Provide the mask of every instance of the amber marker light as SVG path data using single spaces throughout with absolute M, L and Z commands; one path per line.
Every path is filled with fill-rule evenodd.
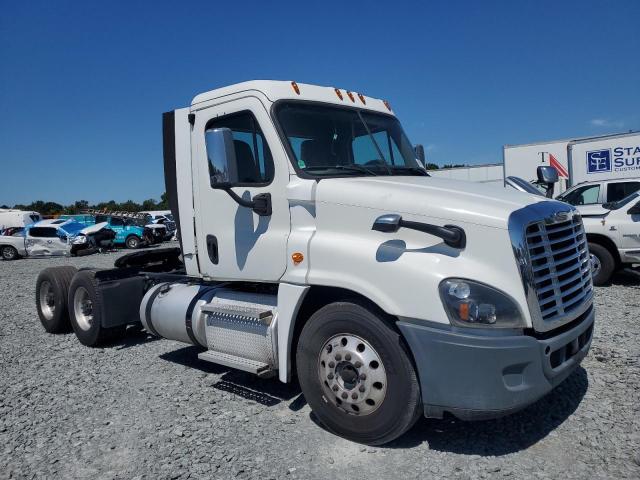
M 459 315 L 462 320 L 467 321 L 469 320 L 469 303 L 464 302 L 466 303 L 460 303 L 459 308 Z
M 334 89 L 336 94 L 340 100 L 343 100 L 343 96 L 341 92 L 338 88 L 336 88 Z
M 291 257 L 294 264 L 295 265 L 297 265 L 304 261 L 304 256 L 303 254 L 299 252 L 294 252 Z
M 355 99 L 353 93 L 349 91 L 346 92 L 349 98 L 352 102 L 355 102 Z
M 296 94 L 300 95 L 300 90 L 296 82 L 294 81 L 291 82 L 292 87 Z
M 358 96 L 361 102 L 366 105 L 366 102 L 364 96 L 362 94 L 358 93 Z
M 387 100 L 383 100 L 383 103 L 387 109 L 391 112 L 392 110 L 390 104 Z

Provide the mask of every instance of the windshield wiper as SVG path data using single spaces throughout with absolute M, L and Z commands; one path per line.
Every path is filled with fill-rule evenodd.
M 401 173 L 409 172 L 417 174 L 423 176 L 430 176 L 427 171 L 422 168 L 413 166 L 403 166 L 391 165 L 390 167 L 394 172 Z
M 379 174 L 364 166 L 356 164 L 352 164 L 350 165 L 332 165 L 320 166 L 306 167 L 305 170 L 326 170 L 333 169 L 351 171 L 361 173 L 366 173 L 370 175 L 376 176 Z

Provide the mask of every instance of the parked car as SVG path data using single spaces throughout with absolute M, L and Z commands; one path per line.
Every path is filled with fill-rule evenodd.
M 113 240 L 115 233 L 108 230 L 106 222 L 88 227 L 81 223 L 71 219 L 56 219 L 54 220 L 44 220 L 15 231 L 12 235 L 6 235 L 0 236 L 0 254 L 4 260 L 12 260 L 22 257 L 80 255 L 94 252 L 99 248 L 107 247 Z
M 176 231 L 177 227 L 172 214 L 170 210 L 163 210 L 161 211 L 151 211 L 139 212 L 147 215 L 147 224 L 159 224 L 164 225 L 167 229 L 165 240 L 170 240 L 176 235 Z
M 640 264 L 640 190 L 618 201 L 605 203 L 601 206 L 601 213 L 592 212 L 582 214 L 584 228 L 587 236 L 589 252 L 591 256 L 593 280 L 595 285 L 602 285 L 608 283 L 615 271 L 636 264 Z M 578 205 L 578 210 L 582 212 L 582 207 Z
M 145 225 L 145 220 L 141 218 L 137 218 L 108 214 L 84 214 L 80 215 L 65 215 L 60 218 L 72 218 L 88 227 L 97 223 L 106 222 L 109 228 L 115 232 L 116 236 L 114 240 L 115 245 L 124 246 L 127 248 L 134 249 L 158 243 L 162 241 L 166 234 L 166 228 L 162 225 Z
M 582 214 L 589 213 L 600 213 L 602 204 L 616 202 L 621 200 L 640 189 L 640 178 L 632 178 L 621 180 L 607 180 L 583 182 L 569 189 L 557 197 L 557 199 L 578 207 Z

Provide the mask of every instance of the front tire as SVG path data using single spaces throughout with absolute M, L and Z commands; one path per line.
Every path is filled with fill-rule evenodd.
M 74 332 L 79 341 L 84 345 L 93 347 L 115 340 L 124 334 L 127 326 L 120 326 L 106 329 L 102 325 L 102 312 L 103 298 L 96 279 L 94 270 L 81 270 L 73 277 L 68 294 L 68 303 L 70 322 Z
M 616 268 L 616 263 L 614 258 L 607 248 L 599 244 L 593 243 L 589 243 L 588 246 L 591 257 L 592 266 L 593 284 L 597 286 L 601 286 L 607 284 L 610 280 Z
M 1 255 L 4 260 L 14 260 L 19 258 L 19 255 L 17 250 L 12 246 L 2 246 L 0 252 Z
M 129 235 L 131 236 L 127 237 L 125 243 L 127 248 L 131 249 L 135 249 L 139 248 L 141 243 L 141 239 L 138 236 L 134 235 Z
M 58 333 L 69 332 L 71 328 L 69 321 L 67 305 L 67 301 L 69 286 L 77 270 L 74 266 L 62 266 L 60 267 L 52 267 L 44 269 L 39 275 L 36 282 L 36 305 L 39 318 L 45 330 L 50 333 Z
M 311 317 L 301 332 L 296 355 L 298 379 L 306 399 L 316 416 L 327 429 L 349 440 L 370 445 L 380 445 L 396 439 L 408 430 L 420 416 L 421 410 L 419 385 L 412 361 L 400 334 L 387 323 L 384 315 L 358 303 L 336 302 L 320 309 Z

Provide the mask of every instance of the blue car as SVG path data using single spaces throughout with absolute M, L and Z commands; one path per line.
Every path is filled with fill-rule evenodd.
M 114 241 L 115 245 L 125 246 L 126 248 L 135 249 L 147 245 L 157 243 L 155 236 L 164 236 L 164 231 L 158 233 L 158 235 L 154 235 L 154 230 L 143 225 L 140 221 L 136 219 L 105 214 L 98 214 L 94 215 L 66 215 L 60 218 L 71 218 L 87 226 L 107 221 L 109 229 L 113 230 L 116 234 Z

